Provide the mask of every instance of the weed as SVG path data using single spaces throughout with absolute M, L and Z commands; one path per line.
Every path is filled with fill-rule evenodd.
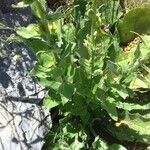
M 49 145 L 49 149 L 75 150 L 82 149 L 125 149 L 123 146 L 116 144 L 111 145 L 107 140 L 102 139 L 100 135 L 98 136 L 93 127 L 94 120 L 99 120 L 102 129 L 112 136 L 119 140 L 120 144 L 124 141 L 133 141 L 142 142 L 148 144 L 150 140 L 149 135 L 149 119 L 146 115 L 146 111 L 150 108 L 149 102 L 142 105 L 137 102 L 133 104 L 132 100 L 136 95 L 136 91 L 141 92 L 140 88 L 144 88 L 149 91 L 150 81 L 150 76 L 149 67 L 147 63 L 150 53 L 149 36 L 147 35 L 140 37 L 141 41 L 126 54 L 120 45 L 120 38 L 118 34 L 116 25 L 123 14 L 118 1 L 116 0 L 102 2 L 97 0 L 75 0 L 71 7 L 64 9 L 59 8 L 53 13 L 48 12 L 45 0 L 23 0 L 21 4 L 29 5 L 33 13 L 38 19 L 38 24 L 30 24 L 29 26 L 17 28 L 16 32 L 35 53 L 37 57 L 37 62 L 31 74 L 37 77 L 39 83 L 48 88 L 49 92 L 43 103 L 48 108 L 57 110 L 57 117 L 59 114 L 59 123 L 55 126 L 53 128 L 48 137 Z M 139 68 L 144 68 L 147 72 L 146 77 Z M 145 111 L 143 116 L 139 113 Z M 113 28 L 113 33 L 109 31 Z M 134 113 L 134 111 L 138 111 L 138 113 Z M 131 98 L 131 101 L 126 100 Z

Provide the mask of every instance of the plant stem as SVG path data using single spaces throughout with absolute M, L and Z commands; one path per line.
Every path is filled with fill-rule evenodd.
M 42 5 L 38 0 L 36 4 L 37 10 L 39 10 L 41 18 L 40 17 L 41 21 L 40 22 L 44 30 L 43 31 L 45 37 L 46 37 L 48 45 L 53 48 L 54 48 L 54 45 L 51 41 L 51 32 L 49 28 L 49 23 L 53 23 L 47 20 L 47 18 L 48 12 L 43 9 Z M 57 56 L 58 55 L 53 52 L 56 62 L 60 61 L 59 60 Z
M 91 33 L 91 51 L 92 49 L 91 56 L 92 54 L 91 58 L 92 56 L 91 70 L 91 78 L 92 80 L 94 69 L 94 65 L 95 55 L 94 57 L 95 53 L 95 48 L 94 35 L 96 23 L 96 14 L 97 4 L 97 0 L 93 0 L 92 9 L 94 14 L 92 18 Z
M 96 12 L 97 4 L 97 0 L 93 0 L 92 8 L 94 15 L 92 19 L 91 33 L 92 38 L 91 36 L 92 39 L 92 43 L 94 40 L 94 33 L 96 20 Z

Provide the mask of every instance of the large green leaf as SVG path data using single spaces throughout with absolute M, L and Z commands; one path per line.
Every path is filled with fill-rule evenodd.
M 145 36 L 141 36 L 139 37 L 141 44 L 139 44 L 139 51 L 136 47 L 135 45 L 134 47 L 129 50 L 131 51 L 130 53 L 132 56 L 133 54 L 135 59 L 139 58 L 139 55 L 143 61 L 145 58 L 149 59 L 150 57 L 149 52 L 150 54 L 150 36 L 148 35 L 143 35 Z M 149 58 L 146 57 L 147 55 L 148 57 Z M 131 55 L 130 57 L 132 57 Z
M 33 38 L 37 38 L 41 36 L 40 32 L 39 31 L 39 26 L 36 24 L 31 24 L 26 27 L 19 27 L 16 29 L 16 33 L 22 37 L 26 39 Z
M 115 100 L 113 98 L 109 97 L 108 97 L 105 102 L 104 101 L 102 105 L 103 107 L 108 113 L 113 120 L 117 121 L 118 119 L 118 115 L 115 103 Z
M 46 11 L 46 0 L 35 0 L 34 2 L 30 4 L 31 9 L 34 15 L 39 18 L 42 19 L 46 18 L 45 17 Z
M 26 42 L 28 46 L 32 49 L 35 54 L 40 51 L 50 52 L 51 49 L 47 43 L 48 42 L 43 41 L 39 39 L 31 39 L 33 40 L 30 39 L 28 40 L 26 41 L 28 42 Z
M 150 31 L 150 9 L 148 8 L 137 8 L 133 9 L 126 14 L 123 19 L 122 18 L 118 24 L 118 30 L 120 38 L 122 44 L 125 44 L 133 40 L 136 36 L 133 32 L 132 34 L 131 31 L 132 31 L 136 32 L 140 34 L 145 33 L 149 31 Z
M 72 97 L 75 92 L 75 89 L 73 85 L 68 83 L 63 83 L 59 88 L 58 92 L 62 94 L 64 96 L 69 99 L 70 98 Z
M 79 92 L 81 96 L 82 94 L 83 97 L 87 97 L 88 95 L 88 98 L 91 94 L 91 90 L 90 83 L 89 81 L 91 81 L 87 79 L 87 75 L 85 71 L 84 70 L 80 68 L 76 68 L 74 78 L 74 82 L 77 92 Z
M 139 114 L 132 114 L 126 113 L 125 118 L 118 123 L 120 124 L 116 126 L 112 126 L 108 124 L 107 126 L 110 132 L 120 140 L 123 141 L 123 140 L 132 141 L 142 142 L 145 143 L 150 144 L 150 118 L 145 118 Z

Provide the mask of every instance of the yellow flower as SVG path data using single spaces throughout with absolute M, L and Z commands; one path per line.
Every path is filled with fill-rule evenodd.
M 124 120 L 119 121 L 121 122 L 116 122 L 115 125 L 116 127 L 127 126 L 128 126 L 128 122 Z
M 49 24 L 49 29 L 55 31 L 57 28 L 57 24 L 55 22 L 51 22 L 53 23 Z

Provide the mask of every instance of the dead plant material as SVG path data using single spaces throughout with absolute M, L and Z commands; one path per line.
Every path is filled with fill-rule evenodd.
M 124 52 L 129 52 L 132 48 L 136 47 L 139 42 L 140 42 L 140 38 L 138 37 L 136 37 L 133 41 L 129 42 L 126 46 L 123 47 Z

